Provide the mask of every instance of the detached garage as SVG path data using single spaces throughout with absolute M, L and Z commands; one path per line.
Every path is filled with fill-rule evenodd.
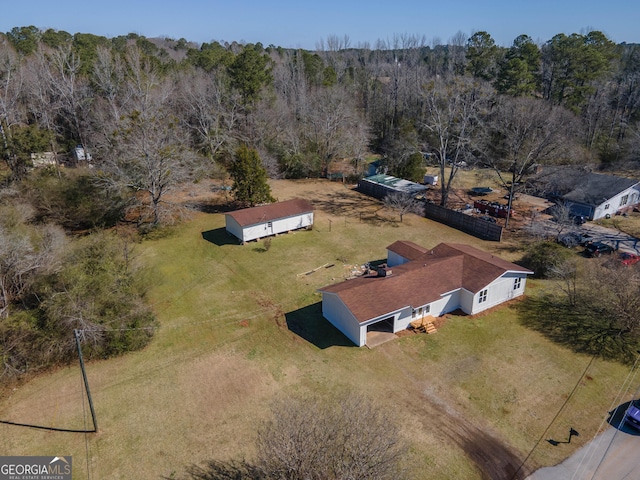
M 310 228 L 313 224 L 313 204 L 300 198 L 266 205 L 238 210 L 226 214 L 226 230 L 239 239 L 242 243 L 303 228 Z

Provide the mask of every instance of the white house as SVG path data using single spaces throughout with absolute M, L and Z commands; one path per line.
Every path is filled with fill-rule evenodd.
M 568 207 L 571 214 L 581 216 L 591 220 L 596 220 L 600 218 L 630 211 L 640 203 L 640 182 L 636 179 L 591 172 L 580 168 L 562 167 L 548 167 L 541 170 L 533 181 L 543 193 L 560 200 Z
M 321 288 L 323 316 L 358 346 L 366 345 L 368 331 L 385 329 L 394 333 L 406 329 L 411 322 L 427 315 L 438 316 L 459 309 L 468 314 L 475 314 L 524 294 L 527 276 L 533 272 L 468 245 L 442 243 L 431 249 L 426 249 L 412 242 L 398 241 L 388 247 L 387 267 L 374 274 L 360 277 Z
M 312 226 L 314 217 L 313 206 L 310 202 L 302 199 L 294 199 L 286 201 L 266 205 L 238 210 L 225 214 L 227 231 L 239 239 L 242 243 L 303 228 L 308 228 Z

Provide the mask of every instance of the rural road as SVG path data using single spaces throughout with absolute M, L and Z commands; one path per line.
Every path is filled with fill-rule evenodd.
M 559 465 L 540 469 L 526 479 L 529 480 L 630 480 L 637 479 L 639 474 L 640 460 L 638 453 L 640 449 L 640 436 L 626 433 L 615 428 L 610 427 Z
M 619 425 L 628 403 L 618 408 L 615 416 L 611 423 L 621 427 L 617 427 L 609 425 L 605 431 L 601 433 L 581 448 L 559 465 L 540 469 L 526 479 L 529 480 L 632 480 L 640 477 L 640 433 L 624 425 Z

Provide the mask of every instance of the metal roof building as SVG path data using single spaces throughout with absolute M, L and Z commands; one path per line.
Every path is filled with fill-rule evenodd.
M 383 198 L 390 193 L 398 192 L 408 194 L 414 196 L 419 195 L 426 191 L 428 187 L 424 185 L 384 174 L 379 174 L 361 179 L 358 184 L 358 190 L 368 195 L 378 198 Z

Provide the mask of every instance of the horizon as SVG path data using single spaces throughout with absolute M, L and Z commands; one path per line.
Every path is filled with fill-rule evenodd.
M 378 0 L 373 0 L 362 6 L 357 2 L 342 2 L 327 0 L 323 3 L 303 6 L 291 0 L 278 0 L 267 4 L 250 0 L 237 4 L 229 4 L 220 1 L 184 0 L 179 8 L 166 0 L 131 2 L 115 0 L 106 5 L 88 7 L 86 3 L 78 0 L 65 0 L 56 3 L 35 0 L 16 4 L 0 18 L 0 31 L 7 33 L 16 27 L 34 26 L 43 31 L 50 28 L 72 34 L 85 33 L 112 38 L 132 33 L 149 38 L 184 39 L 199 45 L 212 42 L 260 43 L 265 46 L 316 50 L 330 38 L 347 39 L 351 48 L 364 47 L 375 48 L 379 41 L 391 43 L 396 39 L 414 37 L 430 46 L 451 44 L 453 38 L 461 33 L 467 38 L 477 31 L 487 31 L 498 46 L 509 47 L 520 34 L 528 35 L 539 45 L 559 34 L 586 33 L 593 30 L 601 31 L 614 43 L 640 43 L 640 31 L 635 24 L 640 15 L 640 5 L 631 5 L 620 0 L 613 0 L 606 5 L 590 0 L 567 0 L 560 5 L 550 0 L 543 0 L 533 5 L 514 5 L 504 0 L 496 0 L 480 5 L 469 0 L 461 0 L 455 5 L 443 5 L 437 2 L 410 0 L 391 8 Z

